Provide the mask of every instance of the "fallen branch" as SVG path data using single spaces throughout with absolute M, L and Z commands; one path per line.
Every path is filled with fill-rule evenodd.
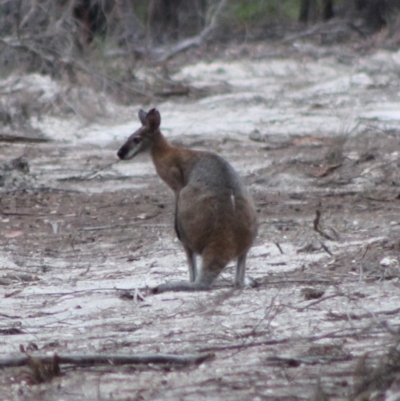
M 210 23 L 196 36 L 182 41 L 173 46 L 171 46 L 169 50 L 161 54 L 157 61 L 166 61 L 171 58 L 177 54 L 187 50 L 190 48 L 199 46 L 209 39 L 217 27 L 218 19 L 222 12 L 225 8 L 228 3 L 228 0 L 220 0 L 215 10 L 210 19 Z
M 347 361 L 352 359 L 352 355 L 344 355 L 346 356 L 335 357 L 313 356 L 298 357 L 282 356 L 276 356 L 265 358 L 264 361 L 271 365 L 275 366 L 279 366 L 298 367 L 301 365 L 318 365 L 316 364 L 323 365 L 330 364 L 333 362 L 338 362 Z
M 44 138 L 29 137 L 18 135 L 14 135 L 0 134 L 0 142 L 21 143 L 43 143 L 50 142 L 50 139 Z
M 86 365 L 113 365 L 136 364 L 176 364 L 180 365 L 191 364 L 200 364 L 206 360 L 215 357 L 213 352 L 182 355 L 166 354 L 138 354 L 134 355 L 122 354 L 89 354 L 85 355 L 63 354 L 57 355 L 57 360 L 59 364 L 70 364 L 79 366 Z M 0 368 L 24 366 L 29 364 L 29 357 L 26 355 L 12 357 L 0 358 Z M 54 359 L 54 355 L 33 355 L 34 359 L 43 363 L 51 363 Z
M 79 194 L 83 192 L 82 191 L 70 189 L 64 189 L 52 187 L 26 187 L 22 188 L 19 188 L 6 191 L 2 192 L 1 190 L 0 192 L 2 195 L 13 194 L 20 192 L 32 191 L 41 192 L 45 191 L 48 192 L 58 192 L 71 193 L 75 193 Z

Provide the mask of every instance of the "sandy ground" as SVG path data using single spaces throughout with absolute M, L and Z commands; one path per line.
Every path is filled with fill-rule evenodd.
M 265 48 L 254 46 L 248 57 L 199 62 L 181 67 L 172 77 L 205 95 L 192 98 L 176 97 L 154 104 L 123 107 L 111 103 L 103 94 L 91 103 L 81 103 L 74 115 L 62 118 L 50 113 L 32 117 L 31 126 L 53 141 L 35 144 L 1 143 L 2 184 L 0 188 L 0 356 L 19 355 L 20 343 L 31 353 L 150 353 L 191 354 L 197 352 L 214 352 L 215 356 L 199 365 L 176 367 L 169 365 L 62 367 L 62 375 L 42 384 L 34 384 L 26 368 L 0 369 L 1 400 L 244 400 L 354 399 L 400 400 L 399 355 L 400 311 L 399 233 L 400 229 L 400 52 L 376 51 L 362 57 L 345 48 L 325 49 L 302 45 L 295 57 L 264 56 Z M 212 150 L 229 160 L 242 176 L 254 196 L 260 221 L 259 235 L 248 257 L 248 274 L 259 282 L 259 288 L 239 290 L 231 288 L 233 265 L 229 266 L 210 292 L 197 293 L 165 293 L 152 296 L 147 289 L 168 280 L 186 279 L 188 275 L 184 254 L 173 230 L 173 195 L 157 176 L 149 158 L 144 155 L 131 162 L 118 162 L 115 153 L 126 137 L 138 127 L 137 110 L 155 105 L 161 112 L 163 133 L 174 142 L 190 148 Z M 18 85 L 41 101 L 50 103 L 63 89 L 46 77 L 30 76 L 0 82 L 3 93 Z M 29 173 L 8 166 L 11 160 L 24 155 L 29 165 Z M 91 107 L 97 110 L 97 118 L 86 119 Z M 322 214 L 318 225 L 313 227 L 317 210 Z

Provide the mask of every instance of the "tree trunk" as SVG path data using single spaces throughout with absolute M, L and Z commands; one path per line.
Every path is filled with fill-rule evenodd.
M 332 18 L 333 18 L 334 14 L 333 9 L 333 0 L 323 0 L 322 3 L 322 17 L 324 21 L 326 21 Z
M 81 37 L 84 46 L 89 45 L 93 40 L 95 35 L 100 34 L 105 34 L 107 30 L 107 14 L 111 13 L 114 6 L 114 0 L 74 0 L 72 7 L 72 14 L 75 19 L 79 21 L 82 31 Z
M 365 13 L 365 21 L 368 27 L 373 31 L 379 31 L 382 27 L 386 25 L 385 14 L 387 5 L 385 0 L 369 0 L 367 3 Z
M 309 18 L 310 0 L 301 0 L 299 16 L 298 20 L 303 23 L 307 23 Z
M 147 28 L 147 37 L 153 41 L 165 42 L 169 39 L 177 39 L 179 30 L 179 8 L 182 0 L 150 0 L 148 5 Z
M 301 0 L 300 7 L 299 18 L 298 18 L 300 22 L 306 23 L 312 20 L 316 20 L 317 19 L 318 11 L 318 7 L 317 0 Z
M 178 40 L 196 35 L 204 28 L 207 0 L 151 0 L 148 2 L 147 17 L 147 39 L 148 43 L 155 42 L 165 42 Z

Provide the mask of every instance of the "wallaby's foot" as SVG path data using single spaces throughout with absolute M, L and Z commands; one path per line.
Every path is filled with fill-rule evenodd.
M 243 285 L 242 283 L 234 283 L 235 288 L 247 288 L 245 287 L 255 288 L 259 286 L 260 285 L 256 280 L 252 278 L 247 276 L 248 277 L 245 277 Z
M 211 286 L 200 283 L 184 281 L 174 281 L 162 284 L 161 284 L 156 287 L 155 287 L 150 291 L 154 294 L 158 294 L 163 292 L 172 291 L 178 292 L 179 291 L 204 291 L 208 290 Z
M 246 276 L 245 281 L 245 286 L 248 287 L 254 288 L 259 287 L 260 284 L 254 279 L 252 277 Z

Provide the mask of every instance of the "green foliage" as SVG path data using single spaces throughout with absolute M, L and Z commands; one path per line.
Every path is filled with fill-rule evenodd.
M 300 0 L 288 0 L 286 1 L 282 1 L 282 12 L 283 16 L 290 19 L 291 20 L 298 20 Z
M 284 19 L 293 20 L 297 19 L 299 10 L 299 0 L 234 0 L 233 4 L 234 15 L 237 20 L 242 23 L 250 23 L 268 19 Z
M 253 1 L 255 0 L 244 3 L 246 2 L 238 2 L 235 7 L 235 15 L 237 19 L 243 22 L 248 22 L 254 20 L 262 12 L 265 5 L 260 1 Z
M 148 3 L 147 1 L 141 1 L 135 0 L 133 3 L 133 7 L 135 11 L 137 16 L 142 23 L 145 24 L 147 19 L 147 15 Z

